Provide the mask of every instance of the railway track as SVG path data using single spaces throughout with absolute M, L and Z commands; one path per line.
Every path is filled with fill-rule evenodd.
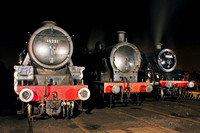
M 139 121 L 143 121 L 141 122 L 148 123 L 151 127 L 152 128 L 151 131 L 152 129 L 156 132 L 163 132 L 174 133 L 178 133 L 178 132 L 168 128 L 161 126 L 150 121 L 145 120 L 137 117 L 131 114 L 126 113 L 121 110 L 117 109 L 116 111 L 117 111 L 122 114 L 125 115 L 126 115 L 133 118 L 138 120 Z
M 48 118 L 46 119 L 41 119 L 37 121 L 32 121 L 28 122 L 28 129 L 24 132 L 27 133 L 54 133 L 56 132 L 63 133 L 69 132 L 74 133 L 72 132 L 81 133 L 89 133 L 89 131 L 80 125 L 79 122 L 78 122 L 74 119 L 58 119 L 52 118 Z
M 198 123 L 200 124 L 200 105 L 200 101 L 196 101 L 196 102 L 189 100 L 181 102 L 176 102 L 166 101 L 156 102 L 156 106 L 155 104 L 148 104 L 148 103 L 141 106 L 142 109 L 155 112 L 156 113 L 164 115 L 170 117 L 180 117 L 178 118 L 182 119 L 196 123 Z M 158 111 L 159 110 L 161 111 Z
M 192 119 L 191 115 L 185 116 L 178 111 L 185 109 L 198 109 L 199 106 L 194 104 L 178 102 L 161 101 L 159 102 L 146 102 L 141 105 L 143 106 L 138 106 L 130 104 L 125 107 L 115 107 L 111 108 L 96 109 L 92 110 L 91 114 L 87 114 L 83 112 L 78 116 L 69 120 L 61 120 L 47 119 L 42 122 L 38 121 L 32 126 L 34 133 L 40 132 L 39 128 L 41 127 L 44 130 L 43 128 L 46 127 L 50 129 L 56 128 L 52 130 L 59 130 L 59 132 L 72 132 L 76 131 L 76 133 L 110 133 L 114 132 L 125 133 L 136 133 L 140 132 L 157 133 L 179 133 L 177 132 L 186 133 L 195 133 L 199 127 L 200 121 L 199 119 Z M 43 123 L 43 127 L 40 126 L 40 123 Z M 176 108 L 180 110 L 175 111 Z M 63 127 L 62 131 L 59 129 Z M 188 112 L 191 113 L 193 112 Z
M 190 118 L 186 118 L 186 117 L 181 115 L 177 113 L 173 113 L 169 114 L 161 112 L 155 110 L 149 109 L 145 107 L 142 107 L 142 109 L 147 111 L 156 113 L 160 115 L 167 116 L 167 117 L 176 118 L 184 120 L 198 124 L 200 124 L 200 121 L 194 120 Z
M 128 119 L 128 121 L 124 121 L 124 123 L 132 123 L 133 120 L 135 124 L 136 122 L 138 125 L 131 126 L 131 124 L 127 127 L 123 127 L 122 125 L 121 126 L 119 121 L 117 128 L 113 128 L 110 124 L 111 127 L 110 128 L 106 128 L 91 130 L 86 127 L 92 123 L 84 122 L 80 120 L 82 119 L 76 118 L 78 119 L 72 119 L 73 122 L 85 133 L 97 133 L 95 132 L 102 133 L 108 133 L 117 132 L 121 133 L 130 132 L 130 133 L 139 132 L 158 133 L 161 133 L 159 132 L 166 133 L 178 133 L 177 131 L 170 129 L 160 125 L 154 123 L 140 118 L 131 114 L 124 112 L 124 110 L 122 109 L 117 109 L 115 108 L 111 109 L 107 108 L 104 110 L 112 112 L 112 116 L 122 116 L 127 119 Z M 94 119 L 93 122 L 98 121 L 98 119 Z
M 200 100 L 186 99 L 182 101 L 161 101 L 164 103 L 169 104 L 173 105 L 171 104 L 177 105 L 181 105 L 182 106 L 191 108 L 195 108 L 199 109 L 200 107 Z
M 159 104 L 159 101 L 157 105 L 156 105 L 148 103 L 138 107 L 132 106 L 128 107 L 125 111 L 123 108 L 123 110 L 119 108 L 118 111 L 128 115 L 131 115 L 131 117 L 135 117 L 135 112 L 132 110 L 138 110 L 144 113 L 145 114 L 155 114 L 152 116 L 156 117 L 155 116 L 162 121 L 164 121 L 164 119 L 169 119 L 169 121 L 166 120 L 166 124 L 163 123 L 159 124 L 158 122 L 160 121 L 158 120 L 154 119 L 153 124 L 157 123 L 158 125 L 161 125 L 165 127 L 169 127 L 165 125 L 167 124 L 167 122 L 174 126 L 174 127 L 170 129 L 174 129 L 180 132 L 189 132 L 193 133 L 198 132 L 199 128 L 200 120 L 200 115 L 199 105 L 193 105 L 186 103 L 182 103 L 176 102 L 178 103 L 167 102 L 163 101 L 165 102 L 160 102 L 163 104 Z M 140 118 L 143 119 L 145 121 L 152 123 L 152 120 L 145 116 Z M 192 112 L 185 112 L 186 115 L 179 113 L 182 109 L 182 113 L 183 111 L 188 109 Z M 177 110 L 170 109 L 170 107 L 174 107 L 178 108 L 181 106 L 183 107 Z M 166 104 L 167 103 L 171 106 L 162 106 Z M 197 110 L 192 110 L 194 109 L 199 109 Z M 137 117 L 139 116 L 137 113 Z
M 80 128 L 81 131 L 82 129 L 83 133 L 89 133 L 90 131 L 83 127 L 77 120 L 73 119 L 70 120 L 75 124 L 76 124 L 76 126 Z

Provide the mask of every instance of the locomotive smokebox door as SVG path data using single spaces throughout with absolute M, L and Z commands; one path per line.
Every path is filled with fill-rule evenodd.
M 67 32 L 61 28 L 54 25 L 56 24 L 48 21 L 47 21 L 44 26 L 35 31 L 31 37 L 29 41 L 29 45 L 28 49 L 30 54 L 30 58 L 39 66 L 43 68 L 50 69 L 56 69 L 60 68 L 66 64 L 70 59 L 73 52 L 73 44 L 71 38 Z
M 170 72 L 174 70 L 176 66 L 177 62 L 177 59 L 175 53 L 170 49 L 163 49 L 158 55 L 157 62 L 158 60 L 158 64 L 162 71 L 163 70 L 165 72 Z
M 113 81 L 121 81 L 121 77 L 126 77 L 127 80 L 131 82 L 136 82 L 138 77 L 138 71 L 141 64 L 141 55 L 139 49 L 134 45 L 128 42 L 124 42 L 124 37 L 125 32 L 121 31 L 119 32 L 117 32 L 119 37 L 119 41 L 112 49 L 110 55 L 110 62 L 112 66 L 113 70 L 114 77 Z

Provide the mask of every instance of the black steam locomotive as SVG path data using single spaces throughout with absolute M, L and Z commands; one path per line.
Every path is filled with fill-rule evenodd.
M 117 103 L 124 103 L 126 104 L 132 101 L 136 101 L 135 98 L 139 98 L 139 94 L 144 92 L 145 93 L 150 93 L 153 88 L 150 82 L 138 82 L 138 73 L 141 63 L 141 54 L 138 48 L 134 44 L 130 43 L 125 40 L 125 31 L 118 31 L 118 38 L 119 38 L 117 43 L 106 48 L 104 41 L 98 41 L 95 45 L 95 51 L 88 54 L 89 65 L 85 65 L 87 69 L 86 72 L 88 76 L 89 83 L 89 87 L 92 94 L 92 96 L 98 96 L 94 99 L 100 99 L 104 102 L 110 107 Z
M 23 51 L 20 55 L 19 60 L 19 65 L 14 66 L 15 71 L 14 74 L 14 90 L 23 104 L 22 111 L 28 113 L 28 119 L 30 120 L 34 118 L 43 116 L 46 114 L 49 116 L 60 116 L 69 118 L 69 117 L 73 116 L 74 109 L 82 109 L 82 101 L 87 100 L 90 96 L 90 92 L 87 85 L 83 85 L 83 72 L 85 69 L 85 67 L 74 66 L 71 58 L 73 51 L 73 43 L 70 36 L 66 31 L 59 27 L 52 21 L 45 21 L 43 26 L 35 31 L 32 35 L 28 43 L 28 49 Z
M 155 51 L 151 53 L 145 53 L 144 55 L 144 59 L 143 59 L 145 63 L 143 64 L 145 67 L 145 78 L 146 82 L 154 83 L 154 87 L 153 92 L 158 99 L 162 99 L 162 100 L 166 97 L 172 97 L 181 98 L 181 99 L 185 97 L 185 93 L 188 88 L 190 88 L 194 87 L 194 83 L 193 82 L 189 82 L 188 79 L 184 73 L 179 71 L 175 69 L 177 64 L 177 58 L 175 53 L 170 49 L 161 49 L 162 45 L 162 43 L 155 44 Z

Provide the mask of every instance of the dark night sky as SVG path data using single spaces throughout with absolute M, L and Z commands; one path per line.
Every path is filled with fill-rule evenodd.
M 164 48 L 170 48 L 177 54 L 178 64 L 177 68 L 185 70 L 196 70 L 200 71 L 200 24 L 199 16 L 200 10 L 198 1 L 190 0 L 141 0 L 137 1 L 130 1 L 132 2 L 122 1 L 117 3 L 111 2 L 109 3 L 101 1 L 95 1 L 91 3 L 85 3 L 77 1 L 70 2 L 72 1 L 61 2 L 57 1 L 53 2 L 48 1 L 43 3 L 34 1 L 26 3 L 4 3 L 5 7 L 0 10 L 1 21 L 0 40 L 0 61 L 4 63 L 7 68 L 17 64 L 19 53 L 26 47 L 25 42 L 29 40 L 28 32 L 33 33 L 38 28 L 42 26 L 41 23 L 46 20 L 51 20 L 57 23 L 58 26 L 66 30 L 70 35 L 74 35 L 73 39 L 74 51 L 86 49 L 92 50 L 96 41 L 103 40 L 109 45 L 116 43 L 117 35 L 115 32 L 119 30 L 123 30 L 127 32 L 126 36 L 129 42 L 134 44 L 143 52 L 149 52 L 153 50 L 153 44 L 157 41 L 161 42 Z

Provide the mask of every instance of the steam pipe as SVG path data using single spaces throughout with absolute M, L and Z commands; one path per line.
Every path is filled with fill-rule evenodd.
M 33 120 L 33 118 L 36 118 L 41 116 L 44 112 L 44 105 L 45 107 L 44 101 L 41 101 L 40 106 L 39 104 L 40 113 L 36 115 L 31 116 L 31 120 Z
M 45 79 L 45 91 L 44 98 L 47 98 L 47 90 L 48 80 L 48 76 L 46 74 Z

